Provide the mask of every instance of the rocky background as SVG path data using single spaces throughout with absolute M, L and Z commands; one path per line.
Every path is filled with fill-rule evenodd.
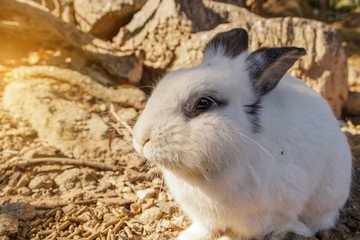
M 354 155 L 354 179 L 351 196 L 343 211 L 335 229 L 320 232 L 317 236 L 309 239 L 360 239 L 360 117 L 360 13 L 335 13 L 326 17 L 323 10 L 317 16 L 311 7 L 302 1 L 269 0 L 261 5 L 262 1 L 222 0 L 0 0 L 0 148 L 0 239 L 117 239 L 173 239 L 191 223 L 175 202 L 164 184 L 160 171 L 134 152 L 131 141 L 132 127 L 145 104 L 153 86 L 166 72 L 198 64 L 202 58 L 202 50 L 209 39 L 218 32 L 240 27 L 248 29 L 251 51 L 263 46 L 296 46 L 305 48 L 308 52 L 290 69 L 289 74 L 300 78 L 317 91 L 328 101 L 348 138 Z M 268 240 L 307 239 L 291 233 L 268 237 Z M 317 20 L 328 20 L 327 24 Z

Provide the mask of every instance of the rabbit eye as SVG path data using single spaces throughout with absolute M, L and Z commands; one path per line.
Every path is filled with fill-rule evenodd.
M 194 106 L 194 110 L 197 111 L 205 111 L 207 110 L 213 105 L 214 101 L 209 98 L 205 97 L 203 97 L 198 100 L 197 101 Z
M 203 97 L 198 97 L 196 101 L 194 103 L 194 101 L 190 99 L 183 109 L 183 114 L 184 112 L 185 117 L 190 118 L 195 117 L 202 113 L 215 108 L 214 107 L 214 106 L 219 107 L 227 104 L 227 102 L 225 99 L 219 100 L 211 96 L 201 96 Z

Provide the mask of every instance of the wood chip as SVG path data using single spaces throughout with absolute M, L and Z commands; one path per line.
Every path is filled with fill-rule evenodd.
M 55 215 L 56 213 L 60 208 L 58 207 L 56 208 L 55 208 L 49 211 L 44 215 L 47 217 L 49 217 Z
M 42 225 L 45 229 L 49 224 L 49 223 L 53 221 L 53 217 L 51 217 L 47 219 Z
M 63 212 L 59 209 L 56 210 L 55 219 L 57 221 L 59 221 L 61 217 L 62 213 Z
M 133 235 L 129 227 L 126 226 L 124 229 L 125 232 L 127 236 L 131 239 L 133 238 Z
M 67 221 L 75 222 L 76 223 L 80 223 L 87 222 L 88 220 L 84 218 L 79 217 L 67 216 L 66 216 L 64 220 Z
M 78 229 L 75 229 L 73 233 L 69 234 L 67 237 L 71 239 L 80 232 Z
M 52 232 L 52 234 L 51 234 L 47 237 L 44 239 L 49 240 L 55 240 L 57 236 L 57 232 Z
M 37 219 L 32 222 L 30 224 L 31 227 L 35 227 L 39 225 L 42 221 L 41 219 Z
M 113 227 L 114 226 L 109 226 L 103 230 L 101 230 L 101 234 L 108 234 L 108 233 Z
M 46 230 L 44 231 L 40 231 L 36 234 L 39 236 L 47 236 L 53 233 L 53 230 Z
M 25 238 L 28 232 L 29 232 L 29 228 L 27 227 L 25 227 L 22 229 L 21 236 Z
M 107 235 L 106 240 L 112 240 L 111 237 L 113 234 L 114 236 L 113 231 L 112 229 L 108 231 Z
M 98 231 L 94 233 L 88 237 L 87 236 L 87 240 L 93 240 L 99 236 L 100 236 L 101 232 L 99 231 Z
M 84 206 L 78 210 L 78 211 L 73 215 L 78 216 L 88 210 L 88 207 L 86 206 Z
M 121 222 L 121 218 L 118 217 L 115 219 L 105 223 L 104 226 L 107 227 L 111 225 L 113 225 L 119 223 L 120 220 Z
M 70 224 L 71 226 L 71 222 L 69 221 L 67 221 L 65 222 L 58 227 L 58 231 L 62 231 L 68 227 Z
M 124 223 L 124 222 L 122 219 L 120 222 L 115 225 L 114 230 L 113 228 L 114 233 L 117 233 L 123 225 Z
M 86 225 L 82 225 L 82 226 L 84 229 L 85 230 L 91 233 L 95 232 L 95 229 L 90 227 Z

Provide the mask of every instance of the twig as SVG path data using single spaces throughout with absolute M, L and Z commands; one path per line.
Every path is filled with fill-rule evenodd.
M 32 205 L 38 210 L 47 210 L 57 208 L 59 208 L 70 205 L 70 204 L 83 205 L 88 205 L 95 204 L 98 202 L 107 203 L 105 204 L 112 205 L 116 205 L 123 206 L 128 204 L 134 202 L 134 201 L 130 199 L 118 198 L 110 197 L 106 198 L 100 197 L 99 198 L 74 202 L 62 203 L 50 205 Z
M 14 155 L 19 153 L 19 151 L 15 150 L 6 149 L 2 151 L 1 150 L 0 155 L 4 155 L 2 154 L 5 153 L 14 154 Z
M 129 131 L 132 136 L 133 134 L 133 129 L 124 121 L 117 115 L 114 109 L 114 105 L 112 104 L 110 104 L 110 112 L 115 119 L 120 123 Z
M 109 164 L 98 162 L 82 160 L 75 159 L 65 158 L 47 157 L 49 158 L 37 158 L 26 160 L 18 161 L 14 164 L 20 168 L 34 165 L 45 164 L 54 164 L 67 165 L 84 166 L 104 170 L 117 171 L 121 171 L 122 167 L 117 166 Z
M 45 210 L 57 208 L 66 206 L 71 204 L 82 205 L 88 205 L 97 203 L 98 199 L 90 199 L 92 200 L 87 200 L 75 202 L 63 203 L 56 204 L 50 205 L 32 205 L 38 210 Z

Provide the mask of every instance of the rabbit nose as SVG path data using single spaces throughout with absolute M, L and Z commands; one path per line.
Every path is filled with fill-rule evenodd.
M 141 145 L 143 148 L 146 144 L 147 143 L 150 141 L 150 138 L 148 138 L 144 139 L 141 143 Z

